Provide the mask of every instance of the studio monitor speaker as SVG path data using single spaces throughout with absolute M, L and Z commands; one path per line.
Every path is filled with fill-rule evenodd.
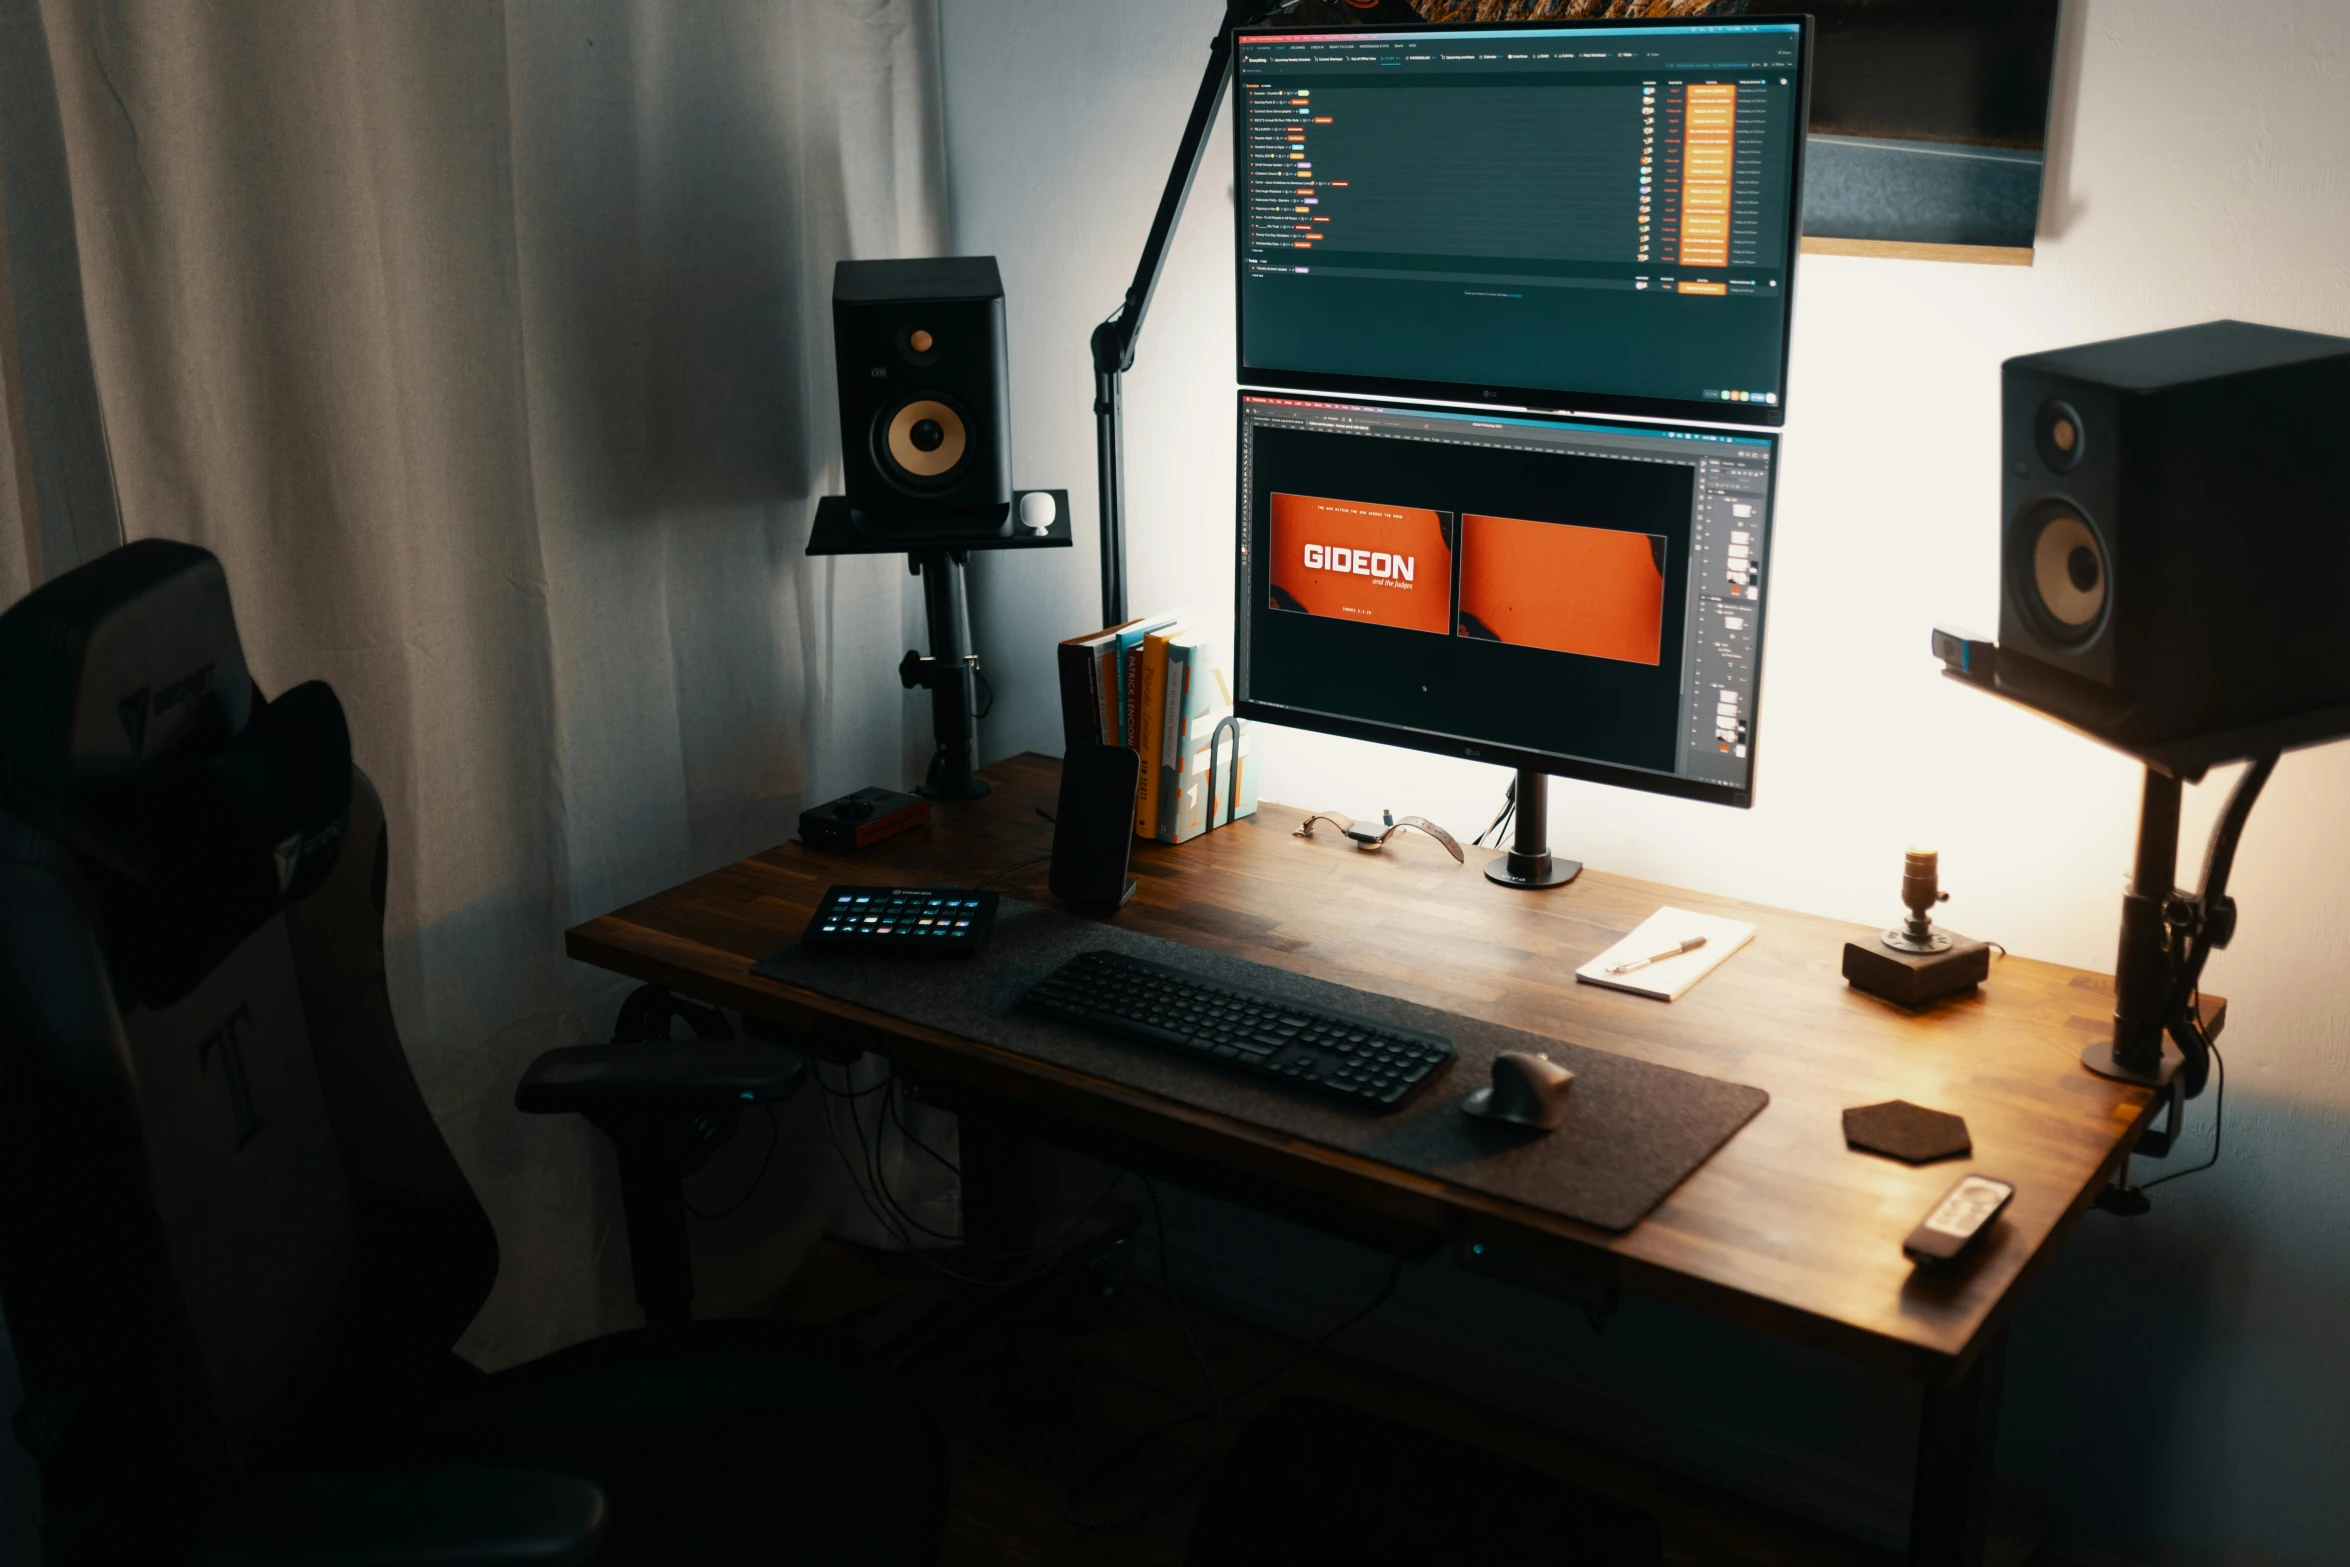
M 1001 281 L 992 256 L 843 262 L 836 264 L 833 315 L 846 489 L 851 508 L 875 523 L 956 516 L 1004 516 L 1012 500 L 1005 314 Z
M 2350 702 L 2350 622 L 2340 608 L 2350 553 L 2350 339 L 2224 321 L 2010 359 L 2003 368 L 2003 535 L 1999 662 L 2001 685 L 2030 704 L 2127 747 L 2219 734 Z

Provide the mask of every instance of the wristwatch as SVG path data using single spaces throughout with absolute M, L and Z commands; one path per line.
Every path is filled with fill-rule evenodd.
M 1318 821 L 1328 821 L 1361 850 L 1378 850 L 1398 831 L 1408 827 L 1424 832 L 1442 844 L 1457 862 L 1465 863 L 1464 853 L 1454 837 L 1438 824 L 1418 816 L 1395 817 L 1391 811 L 1382 811 L 1382 827 L 1374 829 L 1357 826 L 1351 819 L 1337 813 L 1318 812 L 1308 816 L 1293 835 L 1308 838 L 1314 837 L 1313 826 Z

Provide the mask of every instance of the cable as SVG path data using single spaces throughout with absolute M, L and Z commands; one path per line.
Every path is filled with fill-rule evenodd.
M 1049 853 L 1031 858 L 1002 868 L 979 881 L 970 890 L 974 891 L 983 889 L 990 883 L 1020 870 L 1049 861 L 1052 857 Z
M 1034 1267 L 1007 1278 L 982 1278 L 943 1264 L 928 1254 L 908 1231 L 908 1225 L 949 1244 L 960 1244 L 960 1237 L 945 1237 L 909 1218 L 881 1179 L 877 1160 L 869 1160 L 862 1170 L 850 1158 L 833 1118 L 831 1100 L 862 1098 L 894 1084 L 894 1076 L 870 1088 L 853 1092 L 833 1088 L 818 1075 L 815 1080 L 826 1097 L 825 1126 L 828 1142 L 841 1161 L 862 1204 L 912 1259 L 931 1271 L 956 1282 L 979 1288 L 1002 1289 L 1028 1283 L 1058 1269 L 1068 1242 L 1091 1220 L 1132 1172 L 1120 1168 L 1092 1201 L 1085 1205 L 1050 1239 L 1023 1252 L 992 1253 L 972 1260 L 982 1264 L 1004 1257 L 1034 1255 L 1040 1259 Z
M 1206 1401 L 1154 1425 L 1114 1449 L 1065 1485 L 1058 1509 L 1062 1521 L 1079 1530 L 1092 1532 L 1122 1527 L 1141 1518 L 1189 1488 L 1214 1461 L 1223 1424 L 1223 1400 L 1216 1388 L 1212 1371 L 1192 1329 L 1172 1277 L 1167 1226 L 1155 1181 L 1142 1179 L 1152 1212 L 1159 1256 L 1161 1286 L 1174 1313 L 1179 1331 L 1207 1394 Z M 1203 1455 L 1169 1485 L 1126 1510 L 1105 1516 L 1086 1517 L 1073 1505 L 1073 1495 L 1116 1469 L 1162 1436 L 1196 1420 L 1205 1414 L 1211 1423 Z
M 2201 1022 L 2199 990 L 2191 999 L 2189 1015 L 2193 1030 L 2218 1067 L 2213 1116 L 2213 1138 L 2210 1156 L 2202 1164 L 2169 1173 L 2139 1185 L 2137 1189 L 2142 1193 L 2160 1185 L 2214 1168 L 2221 1157 L 2226 1078 L 2224 1058 Z
M 1504 805 L 1489 825 L 1472 840 L 1472 846 L 1484 847 L 1488 836 L 1493 835 L 1495 847 L 1499 845 L 1501 840 L 1498 834 L 1506 828 L 1514 816 L 1516 808 L 1516 782 L 1513 778 L 1506 791 Z
M 705 1212 L 695 1207 L 690 1199 L 684 1197 L 681 1189 L 681 1200 L 687 1212 L 696 1219 L 712 1222 L 730 1217 L 742 1208 L 758 1190 L 771 1164 L 781 1133 L 770 1104 L 762 1103 L 758 1106 L 765 1115 L 770 1131 L 770 1140 L 763 1154 L 757 1171 L 750 1182 L 733 1203 L 715 1212 Z
M 856 1133 L 862 1165 L 880 1204 L 897 1223 L 901 1239 L 905 1229 L 915 1230 L 932 1239 L 951 1245 L 959 1244 L 964 1238 L 932 1229 L 914 1217 L 890 1192 L 881 1166 L 880 1123 L 878 1118 L 872 1142 L 868 1144 L 861 1117 L 853 1105 L 849 1113 L 850 1123 Z M 894 1080 L 894 1070 L 879 1086 L 886 1089 Z M 883 1103 L 885 1113 L 888 1100 L 885 1096 Z M 908 1239 L 909 1250 L 914 1247 Z
M 1160 1282 L 1208 1396 L 1205 1401 L 1158 1422 L 1124 1442 L 1065 1485 L 1058 1511 L 1063 1521 L 1080 1530 L 1097 1531 L 1128 1526 L 1183 1493 L 1217 1461 L 1226 1408 L 1243 1402 L 1328 1348 L 1335 1339 L 1377 1311 L 1389 1299 L 1400 1281 L 1405 1259 L 1394 1255 L 1385 1282 L 1368 1302 L 1327 1329 L 1271 1369 L 1230 1394 L 1220 1393 L 1184 1309 L 1171 1274 L 1166 1226 L 1155 1185 L 1145 1178 L 1158 1236 Z M 1095 1484 L 1163 1436 L 1205 1417 L 1211 1423 L 1202 1457 L 1161 1490 L 1117 1514 L 1089 1518 L 1078 1513 L 1071 1499 L 1078 1491 Z
M 1400 1282 L 1404 1261 L 1400 1255 L 1392 1258 L 1389 1275 L 1379 1291 L 1370 1302 L 1325 1332 L 1275 1368 L 1227 1397 L 1227 1403 L 1240 1403 L 1320 1353 L 1338 1336 L 1367 1318 L 1384 1305 Z
M 928 1155 L 931 1159 L 959 1179 L 961 1175 L 959 1165 L 949 1160 L 914 1135 L 904 1119 L 902 1112 L 903 1092 L 893 1092 L 884 1101 L 885 1109 L 904 1141 Z M 894 1086 L 898 1082 L 893 1073 L 889 1080 Z

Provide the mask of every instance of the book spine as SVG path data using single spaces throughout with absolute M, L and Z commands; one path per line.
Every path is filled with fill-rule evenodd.
M 1117 745 L 1122 743 L 1117 676 L 1119 667 L 1118 644 L 1113 637 L 1105 645 L 1087 650 L 1095 666 L 1094 687 L 1096 706 L 1092 721 L 1096 740 L 1102 744 Z
M 1098 694 L 1094 685 L 1096 666 L 1092 648 L 1065 642 L 1058 646 L 1058 668 L 1065 748 L 1099 741 Z
M 1139 714 L 1142 683 L 1142 671 L 1146 642 L 1139 641 L 1125 651 L 1121 683 L 1122 711 L 1120 743 L 1140 751 L 1140 729 Z
M 1179 643 L 1168 646 L 1164 696 L 1165 709 L 1160 738 L 1160 791 L 1153 835 L 1162 842 L 1177 842 L 1178 818 L 1183 804 L 1185 776 L 1182 767 L 1189 730 L 1191 678 L 1200 650 L 1195 644 Z
M 1155 838 L 1159 792 L 1159 742 L 1165 695 L 1167 637 L 1155 632 L 1143 641 L 1136 682 L 1139 694 L 1135 744 L 1140 758 L 1140 776 L 1135 831 L 1140 837 Z

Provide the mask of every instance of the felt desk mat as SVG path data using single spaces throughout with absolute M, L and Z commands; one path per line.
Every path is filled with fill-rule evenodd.
M 812 955 L 795 945 L 753 965 L 760 975 L 879 1012 L 1614 1231 L 1631 1228 L 1769 1102 L 1765 1091 L 1540 1036 L 1008 899 L 1001 900 L 988 949 L 974 960 Z M 1160 962 L 1213 982 L 1450 1036 L 1459 1058 L 1398 1110 L 1375 1114 L 1154 1046 L 1129 1042 L 1014 1009 L 1017 995 L 1069 958 L 1096 947 Z M 1575 1073 L 1565 1125 L 1550 1135 L 1470 1116 L 1459 1107 L 1469 1091 L 1488 1082 L 1494 1057 L 1507 1049 L 1544 1053 Z

